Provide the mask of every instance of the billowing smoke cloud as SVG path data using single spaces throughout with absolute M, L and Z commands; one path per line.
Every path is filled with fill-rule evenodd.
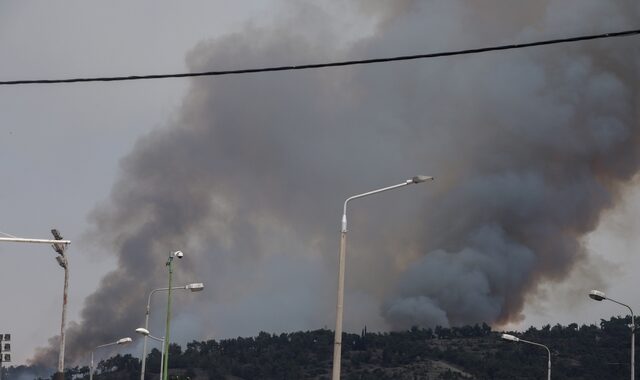
M 250 334 L 264 328 L 285 331 L 331 325 L 334 314 L 335 271 L 341 204 L 347 196 L 399 182 L 415 174 L 435 175 L 438 181 L 354 202 L 350 208 L 346 324 L 390 328 L 518 320 L 526 298 L 543 281 L 561 281 L 586 255 L 579 238 L 596 227 L 601 212 L 612 206 L 622 185 L 637 172 L 639 161 L 638 89 L 640 49 L 634 37 L 453 58 L 298 72 L 195 79 L 179 113 L 167 126 L 141 139 L 122 163 L 122 177 L 114 186 L 111 199 L 94 212 L 95 227 L 119 259 L 118 269 L 104 278 L 98 291 L 87 299 L 80 323 L 69 330 L 67 349 L 71 358 L 141 325 L 147 292 L 166 283 L 165 261 L 169 251 L 181 248 L 187 254 L 176 266 L 176 282 L 204 281 L 208 288 L 198 299 L 176 296 L 177 336 L 186 328 L 197 338 Z M 380 20 L 370 35 L 346 42 L 321 9 L 298 2 L 271 28 L 248 27 L 243 33 L 197 45 L 187 58 L 192 70 L 266 66 L 415 53 L 631 28 L 640 15 L 640 8 L 634 1 L 551 1 L 525 5 L 496 0 L 477 5 L 465 1 L 425 2 L 364 3 L 363 12 Z M 44 360 L 54 349 L 44 349 L 35 360 Z M 160 310 L 152 327 L 161 328 Z

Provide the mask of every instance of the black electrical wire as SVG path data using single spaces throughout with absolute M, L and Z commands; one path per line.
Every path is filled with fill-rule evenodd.
M 640 29 L 631 30 L 609 33 L 540 41 L 527 43 L 493 46 L 481 48 L 413 55 L 359 60 L 355 60 L 313 64 L 269 67 L 249 69 L 244 69 L 167 74 L 122 76 L 108 77 L 94 77 L 59 79 L 46 79 L 24 80 L 0 81 L 0 85 L 48 84 L 54 84 L 84 82 L 105 82 L 138 80 L 193 77 L 208 76 L 218 76 L 265 72 L 287 71 L 369 64 L 411 60 L 471 54 L 493 51 L 519 49 L 537 46 L 549 45 L 581 41 L 609 38 L 630 36 L 640 34 Z

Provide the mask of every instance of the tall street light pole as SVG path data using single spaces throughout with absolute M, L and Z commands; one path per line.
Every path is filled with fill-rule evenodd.
M 345 270 L 346 244 L 347 230 L 347 219 L 346 214 L 348 201 L 387 191 L 413 184 L 421 183 L 435 178 L 428 176 L 419 175 L 407 180 L 403 183 L 383 188 L 352 196 L 346 199 L 344 203 L 341 224 L 341 235 L 339 259 L 338 286 L 334 343 L 332 380 L 340 380 L 341 360 L 342 329 L 343 319 L 344 280 Z
M 615 303 L 628 308 L 631 314 L 631 372 L 630 376 L 631 380 L 635 380 L 635 373 L 634 375 L 635 367 L 635 319 L 633 311 L 630 306 L 610 298 L 606 296 L 604 292 L 597 290 L 591 290 L 589 293 L 589 297 L 594 300 L 599 301 L 608 300 Z
M 101 345 L 94 348 L 91 353 L 90 370 L 90 379 L 88 380 L 93 380 L 94 366 L 94 352 L 99 348 L 107 347 L 109 346 L 127 344 L 132 342 L 132 340 L 129 336 L 124 338 L 118 340 L 118 341 Z
M 144 336 L 143 351 L 141 370 L 141 380 L 144 380 L 145 374 L 146 363 L 147 341 L 147 337 L 154 338 L 148 334 L 150 333 L 145 334 L 139 330 L 135 330 Z M 149 294 L 146 309 L 144 330 L 148 332 L 149 325 L 148 327 L 150 311 L 151 296 L 155 293 L 159 291 L 168 291 L 170 288 L 158 288 L 153 290 Z M 184 286 L 173 287 L 172 290 L 181 290 L 179 289 L 189 290 L 192 292 L 196 292 L 201 291 L 205 288 L 203 283 L 192 283 Z M 164 339 L 163 341 L 163 353 L 164 351 Z M 161 367 L 164 365 L 161 359 Z M 162 379 L 162 370 L 161 372 L 160 379 Z
M 68 295 L 69 267 L 69 261 L 65 254 L 65 252 L 67 245 L 59 243 L 53 243 L 52 246 L 54 250 L 58 255 L 56 259 L 58 263 L 64 270 L 64 278 L 63 295 L 62 312 L 61 323 L 60 342 L 58 368 L 58 375 L 60 379 L 64 379 L 64 366 L 65 344 L 65 337 L 66 315 Z M 64 239 L 56 229 L 52 229 L 51 232 L 57 242 Z
M 64 379 L 64 365 L 65 343 L 66 310 L 68 297 L 67 296 L 69 276 L 69 263 L 68 258 L 65 254 L 67 248 L 71 241 L 63 239 L 59 232 L 55 229 L 51 229 L 54 239 L 42 239 L 20 238 L 12 236 L 8 237 L 0 237 L 0 242 L 34 243 L 51 244 L 54 250 L 60 256 L 55 256 L 58 263 L 64 270 L 64 282 L 63 293 L 62 314 L 60 340 L 59 356 L 58 361 L 58 370 L 54 377 L 59 380 Z
M 519 338 L 509 334 L 502 334 L 502 339 L 503 339 L 515 342 L 521 342 L 525 343 L 542 347 L 546 349 L 548 353 L 548 369 L 547 373 L 548 375 L 546 379 L 551 380 L 551 353 L 548 347 L 542 344 L 529 341 Z
M 162 379 L 163 377 L 163 370 L 162 372 L 164 353 L 164 337 L 162 338 L 158 338 L 151 335 L 148 329 L 144 328 L 137 328 L 135 331 L 140 334 L 142 334 L 145 338 L 145 346 L 146 348 L 146 344 L 147 338 L 150 338 L 159 342 L 161 342 L 162 346 L 161 352 L 160 367 L 160 371 L 159 378 Z
M 171 252 L 165 266 L 169 267 L 168 268 L 169 275 L 167 291 L 168 291 L 167 305 L 166 322 L 164 342 L 164 349 L 163 372 L 163 380 L 167 380 L 168 376 L 168 361 L 169 353 L 170 331 L 171 309 L 172 278 L 173 266 L 173 261 L 176 256 L 181 259 L 184 255 L 182 251 L 174 251 L 176 252 Z

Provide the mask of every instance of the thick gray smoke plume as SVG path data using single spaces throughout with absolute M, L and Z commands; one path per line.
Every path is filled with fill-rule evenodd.
M 640 46 L 636 37 L 451 58 L 345 68 L 195 79 L 176 119 L 141 140 L 122 163 L 122 178 L 114 185 L 112 198 L 92 215 L 97 229 L 119 259 L 118 269 L 104 278 L 98 291 L 87 299 L 80 323 L 69 330 L 67 349 L 71 358 L 141 325 L 147 292 L 166 283 L 165 261 L 170 250 L 183 249 L 186 257 L 176 264 L 176 282 L 203 281 L 208 285 L 197 304 L 177 295 L 177 324 L 197 338 L 217 337 L 268 329 L 290 330 L 331 326 L 334 314 L 335 270 L 342 201 L 350 195 L 399 182 L 415 174 L 435 175 L 438 181 L 356 201 L 350 207 L 346 323 L 359 326 L 374 320 L 381 329 L 483 322 L 497 323 L 520 319 L 525 299 L 543 281 L 561 281 L 586 254 L 579 238 L 596 227 L 601 213 L 614 204 L 622 185 L 638 171 Z M 445 2 L 364 2 L 361 11 L 379 21 L 372 33 L 355 41 L 343 39 L 322 9 L 298 3 L 272 28 L 248 28 L 242 33 L 199 44 L 187 58 L 192 71 L 302 63 L 420 53 L 636 28 L 640 9 L 635 1 L 602 2 L 598 0 L 519 2 L 491 0 L 480 3 L 454 0 Z M 56 350 L 44 349 L 36 359 L 43 361 Z M 162 308 L 158 308 L 153 327 L 160 329 Z

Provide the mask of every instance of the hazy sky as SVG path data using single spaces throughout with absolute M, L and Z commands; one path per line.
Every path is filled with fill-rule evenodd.
M 3 215 L 0 231 L 20 236 L 47 238 L 54 227 L 74 242 L 68 252 L 70 259 L 69 320 L 76 318 L 86 296 L 94 291 L 101 277 L 116 264 L 107 252 L 102 252 L 94 244 L 84 244 L 88 213 L 108 195 L 118 169 L 120 158 L 130 150 L 138 137 L 165 123 L 179 106 L 187 84 L 183 79 L 110 86 L 18 87 L 0 89 L 1 116 L 0 161 L 3 167 L 3 178 L 0 193 Z M 106 3 L 76 1 L 64 5 L 41 1 L 12 1 L 0 3 L 0 49 L 2 57 L 1 78 L 65 77 L 80 75 L 117 75 L 121 73 L 177 72 L 186 70 L 185 55 L 197 43 L 205 39 L 240 30 L 248 19 L 267 20 L 270 13 L 268 1 L 257 1 L 241 6 L 225 1 L 193 1 L 187 7 L 171 1 L 147 1 L 134 4 L 125 0 Z M 49 247 L 5 244 L 0 247 L 3 260 L 0 270 L 1 287 L 7 290 L 0 318 L 2 329 L 13 334 L 13 358 L 20 364 L 59 330 L 63 273 Z M 136 312 L 144 314 L 144 304 Z
M 35 238 L 48 238 L 52 227 L 74 242 L 69 249 L 71 277 L 68 321 L 78 321 L 85 297 L 95 292 L 102 277 L 118 265 L 114 254 L 102 243 L 90 217 L 98 205 L 105 204 L 121 172 L 121 159 L 137 148 L 136 141 L 149 133 L 175 125 L 190 83 L 182 78 L 139 82 L 0 87 L 0 162 L 2 166 L 0 232 Z M 377 22 L 385 23 L 379 7 L 368 4 L 360 7 L 335 2 L 321 18 L 323 25 L 308 23 L 303 30 L 293 15 L 287 29 L 288 13 L 300 12 L 288 2 L 264 0 L 251 2 L 197 1 L 182 3 L 163 1 L 93 3 L 84 1 L 66 2 L 64 7 L 44 1 L 16 1 L 0 3 L 0 76 L 1 80 L 181 72 L 187 70 L 187 55 L 199 44 L 237 33 L 241 43 L 245 29 L 271 28 L 273 23 L 294 34 L 313 35 L 332 30 L 327 60 L 370 58 L 349 55 L 339 48 L 370 35 Z M 310 254 L 290 264 L 286 256 L 265 254 L 271 259 L 234 267 L 238 270 L 228 276 L 251 278 L 249 285 L 225 298 L 221 289 L 204 290 L 219 296 L 184 295 L 182 304 L 193 306 L 199 296 L 208 302 L 197 307 L 200 315 L 178 314 L 174 336 L 183 340 L 255 335 L 261 330 L 274 332 L 333 327 L 335 278 L 331 266 L 318 256 L 335 257 L 335 251 Z M 590 260 L 580 263 L 564 282 L 543 284 L 536 296 L 531 296 L 523 311 L 525 319 L 509 327 L 575 322 L 592 323 L 624 311 L 611 304 L 595 304 L 587 298 L 585 285 L 594 271 L 604 277 L 609 295 L 633 305 L 638 301 L 633 287 L 639 286 L 634 270 L 640 266 L 638 230 L 640 223 L 640 193 L 632 180 L 615 208 L 605 214 L 597 230 L 584 238 Z M 3 290 L 0 333 L 12 333 L 14 365 L 23 363 L 59 331 L 63 272 L 54 259 L 54 252 L 48 246 L 0 244 L 0 286 Z M 365 324 L 379 329 L 387 326 L 380 313 L 379 288 L 366 289 L 367 281 L 356 279 L 346 301 L 345 330 L 358 331 Z M 554 30 L 537 30 L 530 35 L 553 37 L 625 29 L 614 17 L 597 30 L 577 17 L 570 26 Z M 343 189 L 335 189 L 338 198 L 369 189 L 374 178 L 401 182 L 407 173 L 364 177 L 362 188 L 353 186 L 354 179 Z M 506 25 L 492 33 L 458 41 L 487 45 L 508 41 L 506 31 L 518 25 Z M 340 204 L 330 205 L 336 218 L 314 221 L 328 231 L 335 231 L 335 244 L 327 247 L 337 249 Z M 413 44 L 386 51 L 360 47 L 355 51 L 389 55 L 424 53 L 410 49 Z M 274 241 L 272 249 L 298 249 L 298 245 L 313 244 L 292 239 L 291 243 Z M 243 67 L 243 59 L 206 59 L 231 65 L 220 69 Z M 322 60 L 322 52 L 302 52 L 296 59 Z M 282 300 L 279 309 L 294 316 L 284 319 L 268 304 Z M 456 24 L 442 20 L 443 33 L 455 33 Z M 114 333 L 113 339 L 134 335 L 133 330 Z M 191 54 L 193 67 L 206 46 L 200 45 L 198 54 Z M 184 283 L 201 279 L 184 275 L 175 281 Z M 147 265 L 163 269 L 164 257 Z M 144 317 L 144 304 L 129 312 Z M 433 50 L 448 48 L 446 43 L 433 42 Z M 279 56 L 281 64 L 306 62 L 289 62 L 287 56 Z M 577 15 L 583 3 L 573 1 Z M 279 236 L 286 238 L 291 231 L 282 231 Z M 129 349 L 139 354 L 139 345 Z M 212 308 L 210 317 L 201 313 Z M 349 309 L 349 301 L 360 306 Z M 383 267 L 384 261 L 369 264 Z M 500 1 L 488 1 L 494 7 Z M 297 287 L 295 281 L 308 284 Z M 163 310 L 160 302 L 154 310 Z M 455 11 L 443 10 L 445 16 Z M 225 51 L 216 45 L 215 52 Z

